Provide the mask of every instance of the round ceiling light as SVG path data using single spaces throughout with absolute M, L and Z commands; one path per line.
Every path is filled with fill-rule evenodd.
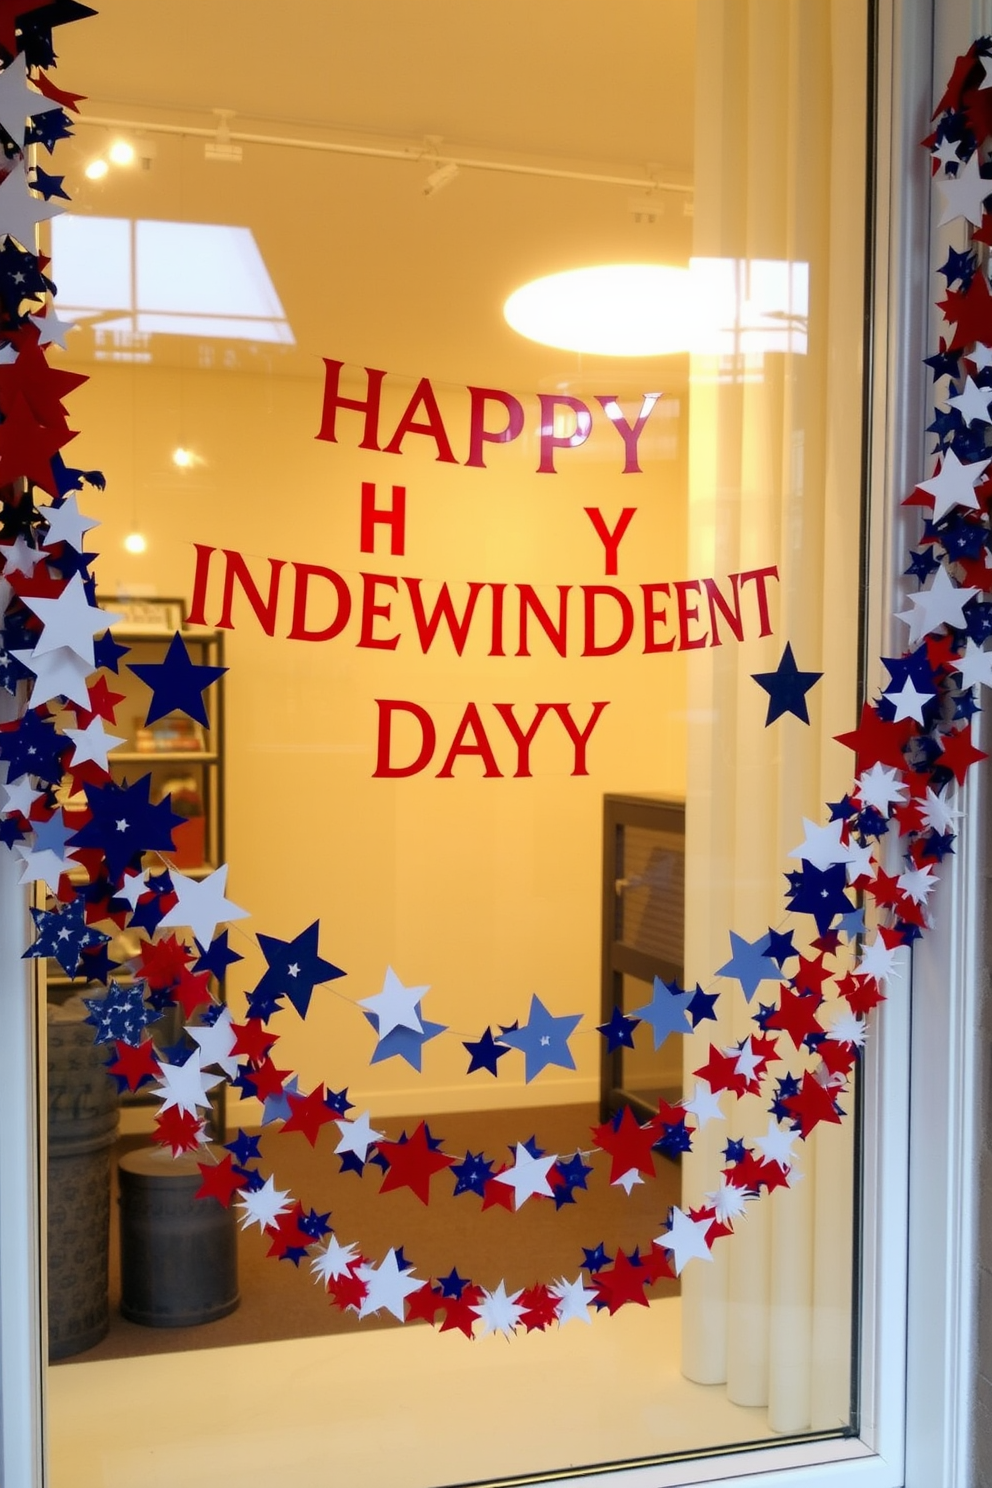
M 656 264 L 621 264 L 587 267 L 547 276 L 522 286 L 509 297 L 504 306 L 504 317 L 513 329 L 530 340 L 565 350 L 612 356 L 656 356 L 688 351 L 693 325 L 689 270 Z

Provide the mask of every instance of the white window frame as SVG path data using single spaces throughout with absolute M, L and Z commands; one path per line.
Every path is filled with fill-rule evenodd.
M 560 1484 L 598 1483 L 604 1488 L 648 1488 L 731 1479 L 742 1488 L 773 1484 L 815 1488 L 970 1488 L 977 1271 L 977 1160 L 980 1107 L 975 1033 L 979 1019 L 986 768 L 969 786 L 956 856 L 939 893 L 937 928 L 917 947 L 912 973 L 891 994 L 871 1043 L 866 1082 L 861 1437 L 557 1479 Z M 928 246 L 937 243 L 927 166 L 919 147 L 937 91 L 975 35 L 992 30 L 992 0 L 878 0 L 873 351 L 867 370 L 869 410 L 868 614 L 866 659 L 870 685 L 872 659 L 903 645 L 891 618 L 911 526 L 897 515 L 899 497 L 914 486 L 924 467 L 928 383 L 920 364 L 935 334 Z M 43 1039 L 36 986 L 21 953 L 28 939 L 26 903 L 8 854 L 0 853 L 0 992 L 3 1008 L 0 1070 L 0 1484 L 5 1488 L 42 1488 L 47 1481 L 44 1444 L 44 1211 L 39 1190 L 39 1146 L 45 1139 L 39 1070 Z

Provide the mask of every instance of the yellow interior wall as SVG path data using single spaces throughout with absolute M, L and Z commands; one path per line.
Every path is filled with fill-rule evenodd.
M 235 1011 L 264 966 L 250 936 L 256 930 L 288 940 L 319 916 L 322 954 L 346 970 L 347 978 L 317 991 L 305 1025 L 290 1010 L 279 1019 L 278 1065 L 298 1069 L 305 1089 L 323 1079 L 384 1114 L 591 1099 L 598 1089 L 602 797 L 606 791 L 685 793 L 685 655 L 642 655 L 637 637 L 619 657 L 582 659 L 577 605 L 568 659 L 559 658 L 534 625 L 531 658 L 513 657 L 514 620 L 508 617 L 505 659 L 470 641 L 461 659 L 444 639 L 423 657 L 404 601 L 393 604 L 404 635 L 395 653 L 356 649 L 360 570 L 421 577 L 428 596 L 445 579 L 458 597 L 464 580 L 533 583 L 550 604 L 557 584 L 612 583 L 624 588 L 686 576 L 684 422 L 666 408 L 643 435 L 644 474 L 622 476 L 622 441 L 605 420 L 586 446 L 558 454 L 559 475 L 537 475 L 536 432 L 508 446 L 487 446 L 487 470 L 437 464 L 433 442 L 411 434 L 400 457 L 357 449 L 361 419 L 342 411 L 337 444 L 318 442 L 321 380 L 130 365 L 91 366 L 92 380 L 75 396 L 73 413 L 86 434 L 73 458 L 105 469 L 109 487 L 84 503 L 100 519 L 99 588 L 191 597 L 195 543 L 241 550 L 265 587 L 268 556 L 326 565 L 345 577 L 357 603 L 345 635 L 324 644 L 289 641 L 289 570 L 275 637 L 264 635 L 239 590 L 227 643 L 227 848 L 230 896 L 253 914 L 232 929 L 232 942 L 246 957 L 228 979 Z M 466 702 L 479 702 L 502 768 L 511 773 L 516 752 L 490 704 L 513 701 L 526 721 L 536 700 L 570 702 L 582 723 L 594 699 L 610 700 L 589 746 L 589 777 L 569 778 L 571 748 L 558 720 L 549 718 L 531 756 L 534 779 L 482 779 L 480 763 L 464 759 L 449 781 L 434 776 Z M 498 1083 L 482 1072 L 468 1078 L 461 1038 L 478 1039 L 486 1025 L 526 1020 L 532 992 L 554 1012 L 586 1015 L 572 1042 L 577 1073 L 549 1069 L 527 1088 L 519 1054 L 504 1059 Z M 369 1066 L 375 1036 L 353 1002 L 379 992 L 387 964 L 409 985 L 429 985 L 424 1014 L 458 1033 L 425 1045 L 421 1079 L 399 1058 Z M 429 708 L 438 723 L 438 755 L 430 772 L 400 780 L 373 779 L 377 697 L 409 698 Z M 407 488 L 407 553 L 392 558 L 383 528 L 374 555 L 359 551 L 360 482 L 376 481 L 381 504 L 395 481 Z M 605 578 L 602 545 L 582 508 L 599 506 L 612 527 L 624 505 L 638 510 L 621 548 L 619 577 Z M 464 391 L 436 386 L 456 454 L 464 458 L 468 424 Z M 391 430 L 414 385 L 395 377 L 384 405 L 382 428 Z M 122 538 L 136 525 L 149 539 L 145 555 L 127 555 Z M 181 472 L 170 461 L 180 441 L 202 462 Z M 219 567 L 206 612 L 211 621 L 220 614 Z M 528 410 L 528 431 L 536 429 L 537 400 L 516 388 Z

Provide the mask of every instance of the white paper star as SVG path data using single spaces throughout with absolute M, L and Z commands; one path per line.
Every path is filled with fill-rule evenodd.
M 683 1100 L 682 1105 L 685 1110 L 696 1116 L 696 1130 L 702 1130 L 711 1119 L 726 1120 L 724 1114 L 720 1108 L 719 1094 L 714 1094 L 707 1081 L 695 1081 L 694 1096 L 689 1100 Z
M 569 1282 L 563 1277 L 551 1285 L 550 1291 L 557 1300 L 556 1312 L 560 1325 L 573 1320 L 581 1321 L 591 1325 L 592 1317 L 590 1306 L 596 1296 L 595 1290 L 585 1287 L 581 1274 L 575 1281 Z
M 557 1154 L 536 1159 L 523 1144 L 517 1142 L 514 1165 L 503 1173 L 494 1175 L 494 1179 L 514 1189 L 514 1208 L 518 1210 L 528 1197 L 533 1195 L 554 1196 L 547 1175 L 558 1159 Z
M 803 816 L 805 835 L 804 842 L 789 851 L 788 856 L 795 859 L 805 860 L 821 871 L 833 865 L 850 862 L 851 848 L 840 841 L 845 825 L 843 821 L 836 820 L 821 827 Z
M 483 1296 L 479 1304 L 474 1304 L 472 1310 L 476 1313 L 483 1325 L 479 1337 L 491 1332 L 502 1332 L 507 1338 L 511 1337 L 524 1309 L 516 1302 L 522 1293 L 518 1291 L 508 1297 L 505 1288 L 505 1282 L 501 1280 L 494 1292 L 483 1291 Z
M 955 666 L 960 675 L 962 688 L 969 688 L 977 685 L 992 686 L 992 653 L 987 652 L 970 637 L 968 637 L 964 654 L 956 661 Z
M 178 903 L 159 921 L 163 928 L 189 928 L 201 946 L 209 946 L 218 924 L 247 918 L 250 913 L 225 898 L 228 865 L 223 864 L 202 880 L 195 880 L 171 868 L 170 877 Z
M 897 882 L 900 889 L 916 904 L 925 904 L 932 891 L 937 887 L 937 881 L 933 875 L 934 870 L 932 864 L 925 864 L 924 866 L 908 870 L 898 876 Z
M 332 1233 L 323 1249 L 318 1250 L 311 1260 L 311 1270 L 326 1287 L 330 1282 L 346 1274 L 359 1255 L 357 1245 L 353 1244 L 342 1245 Z
M 938 160 L 944 165 L 951 163 L 961 165 L 956 142 L 946 138 L 934 146 L 931 151 L 932 157 Z
M 100 524 L 98 520 L 87 516 L 79 512 L 76 495 L 72 493 L 67 496 L 60 506 L 50 505 L 42 509 L 42 514 L 50 526 L 45 541 L 46 548 L 51 548 L 60 542 L 65 542 L 77 552 L 82 552 L 86 532 Z M 107 615 L 107 624 L 111 624 L 111 617 Z
M 770 1118 L 765 1136 L 754 1138 L 754 1145 L 761 1151 L 765 1162 L 776 1162 L 783 1171 L 791 1167 L 795 1159 L 794 1148 L 796 1133 L 779 1125 L 774 1118 Z
M 364 1318 L 385 1308 L 401 1322 L 405 1321 L 404 1312 L 405 1298 L 422 1287 L 423 1281 L 414 1277 L 412 1270 L 402 1270 L 398 1263 L 395 1250 L 390 1248 L 379 1267 L 361 1266 L 356 1273 L 367 1284 L 368 1290 L 360 1305 L 359 1317 Z
M 924 723 L 924 707 L 933 703 L 936 695 L 934 691 L 922 692 L 917 690 L 911 678 L 907 676 L 902 686 L 898 691 L 886 692 L 885 696 L 894 707 L 893 722 L 908 718 L 920 723 Z
M 62 856 L 50 849 L 36 851 L 23 843 L 14 843 L 14 852 L 22 858 L 22 869 L 18 882 L 22 884 L 37 882 L 44 882 L 53 894 L 57 893 L 60 876 L 79 866 L 75 859 Z
M 19 53 L 9 62 L 0 75 L 0 124 L 18 147 L 23 150 L 27 119 L 59 108 L 60 104 L 27 85 L 26 61 L 23 53 Z
M 723 1225 L 745 1215 L 748 1199 L 755 1196 L 745 1189 L 729 1183 L 724 1178 L 719 1189 L 714 1193 L 705 1195 L 706 1202 L 714 1208 L 717 1220 Z
M 201 1065 L 199 1050 L 192 1053 L 182 1065 L 164 1064 L 157 1060 L 162 1078 L 152 1094 L 162 1097 L 161 1112 L 173 1107 L 196 1117 L 198 1108 L 208 1108 L 210 1103 L 207 1092 L 221 1080 L 222 1076 L 205 1073 Z
M 656 1237 L 653 1243 L 670 1251 L 676 1275 L 680 1275 L 682 1270 L 688 1261 L 695 1258 L 710 1261 L 714 1258 L 705 1238 L 712 1222 L 708 1219 L 694 1220 L 677 1206 L 672 1208 L 672 1223 L 671 1230 Z
M 36 657 L 61 648 L 70 650 L 93 669 L 95 664 L 94 658 L 93 637 L 121 617 L 90 604 L 83 578 L 77 571 L 70 579 L 61 593 L 54 599 L 25 597 L 25 602 L 42 623 L 44 629 L 34 648 Z
M 63 696 L 89 710 L 90 700 L 86 680 L 94 668 L 70 649 L 60 648 L 43 655 L 31 650 L 12 649 L 10 653 L 35 675 L 28 706 L 34 708 Z
M 335 1150 L 335 1154 L 352 1153 L 364 1163 L 367 1159 L 369 1148 L 383 1137 L 383 1133 L 372 1129 L 370 1121 L 370 1113 L 366 1111 L 353 1120 L 336 1120 L 341 1136 Z
M 992 365 L 992 347 L 977 342 L 975 346 L 966 359 L 974 365 L 977 371 L 988 370 Z
M 65 208 L 52 201 L 45 201 L 31 192 L 27 178 L 25 161 L 20 157 L 11 166 L 8 174 L 0 183 L 0 236 L 6 235 L 14 238 L 27 253 L 35 252 L 35 230 L 38 223 L 61 214 Z
M 864 876 L 872 876 L 872 861 L 873 847 L 871 843 L 860 845 L 852 841 L 851 846 L 851 855 L 847 863 L 847 884 L 853 884 L 860 878 Z
M 975 421 L 990 422 L 989 405 L 992 400 L 992 389 L 984 389 L 979 387 L 970 376 L 966 376 L 964 387 L 960 393 L 949 395 L 946 400 L 950 407 L 956 409 L 968 425 Z
M 990 463 L 989 459 L 966 463 L 960 461 L 951 447 L 944 452 L 940 470 L 928 480 L 918 483 L 918 488 L 931 496 L 934 500 L 933 521 L 939 521 L 955 506 L 977 510 L 979 505 L 974 489 Z
M 865 947 L 860 960 L 854 971 L 854 975 L 869 976 L 880 982 L 889 979 L 899 979 L 901 974 L 894 969 L 899 947 L 888 948 L 880 935 Z
M 921 814 L 927 827 L 942 835 L 953 829 L 953 824 L 963 816 L 960 811 L 950 806 L 946 798 L 937 795 L 932 789 L 928 788 L 926 798 L 920 805 Z
M 237 1204 L 244 1211 L 240 1221 L 243 1230 L 256 1223 L 263 1232 L 274 1228 L 276 1219 L 288 1211 L 291 1206 L 285 1202 L 289 1197 L 289 1191 L 280 1191 L 275 1189 L 274 1177 L 270 1176 L 261 1188 L 254 1190 L 242 1190 L 244 1196 Z
M 44 551 L 30 546 L 21 534 L 11 544 L 0 547 L 0 553 L 5 561 L 5 574 L 20 573 L 31 577 L 37 564 L 46 557 Z
M 43 792 L 33 788 L 27 775 L 21 775 L 14 781 L 0 785 L 0 808 L 5 812 L 17 812 L 26 817 L 28 816 L 32 805 L 42 796 Z
M 755 1051 L 750 1037 L 748 1037 L 741 1048 L 732 1047 L 724 1052 L 729 1056 L 735 1058 L 735 1072 L 748 1080 L 752 1079 L 765 1056 Z
M 238 1058 L 232 1052 L 236 1043 L 236 1035 L 233 1029 L 230 1009 L 224 1007 L 213 1024 L 186 1024 L 185 1030 L 199 1047 L 201 1064 L 205 1066 L 216 1066 L 222 1069 L 229 1079 L 233 1080 L 237 1074 Z
M 884 816 L 892 805 L 902 802 L 907 796 L 908 787 L 899 781 L 899 772 L 894 768 L 877 763 L 861 774 L 857 779 L 858 794 L 864 806 L 874 808 Z
M 62 320 L 58 317 L 53 305 L 50 304 L 45 314 L 33 315 L 29 316 L 30 321 L 36 326 L 39 332 L 39 345 L 57 344 L 62 350 L 66 349 L 66 334 L 78 328 L 74 322 Z
M 957 629 L 967 628 L 963 612 L 964 606 L 979 593 L 978 588 L 955 585 L 946 569 L 942 566 L 935 572 L 930 587 L 908 596 L 911 610 L 901 612 L 896 616 L 910 627 L 910 646 L 915 646 L 927 635 L 945 624 Z
M 634 1186 L 644 1183 L 644 1179 L 636 1167 L 632 1167 L 613 1180 L 611 1186 L 621 1187 L 629 1197 Z
M 405 988 L 391 967 L 387 967 L 381 993 L 359 1000 L 359 1004 L 375 1015 L 378 1021 L 378 1036 L 380 1041 L 396 1028 L 407 1028 L 422 1034 L 423 1028 L 416 1010 L 416 1005 L 428 990 L 428 986 Z
M 945 202 L 945 207 L 938 225 L 942 226 L 963 216 L 976 227 L 981 225 L 984 199 L 992 192 L 992 182 L 980 176 L 979 155 L 976 149 L 959 170 L 954 178 L 947 176 L 936 182 Z
M 104 771 L 108 770 L 108 752 L 126 742 L 124 738 L 106 733 L 103 719 L 99 715 L 95 715 L 85 729 L 63 729 L 64 734 L 73 741 L 74 747 L 72 758 L 73 765 L 77 766 L 87 761 L 95 762 Z
M 828 1039 L 841 1043 L 847 1043 L 859 1048 L 864 1046 L 866 1035 L 866 1025 L 854 1012 L 846 1007 L 834 1020 L 827 1034 Z

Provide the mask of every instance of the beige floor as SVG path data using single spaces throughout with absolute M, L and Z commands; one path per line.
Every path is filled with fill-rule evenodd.
M 491 1336 L 476 1341 L 419 1327 L 366 1336 L 328 1337 L 126 1360 L 62 1365 L 48 1373 L 51 1488 L 240 1488 L 253 1483 L 345 1484 L 349 1488 L 420 1488 L 767 1439 L 763 1411 L 730 1405 L 721 1386 L 692 1386 L 677 1372 L 679 1302 L 661 1301 L 646 1309 L 627 1307 L 614 1317 L 508 1340 Z M 744 1470 L 744 1461 L 730 1459 L 722 1470 Z M 682 1469 L 672 1481 L 695 1480 Z

